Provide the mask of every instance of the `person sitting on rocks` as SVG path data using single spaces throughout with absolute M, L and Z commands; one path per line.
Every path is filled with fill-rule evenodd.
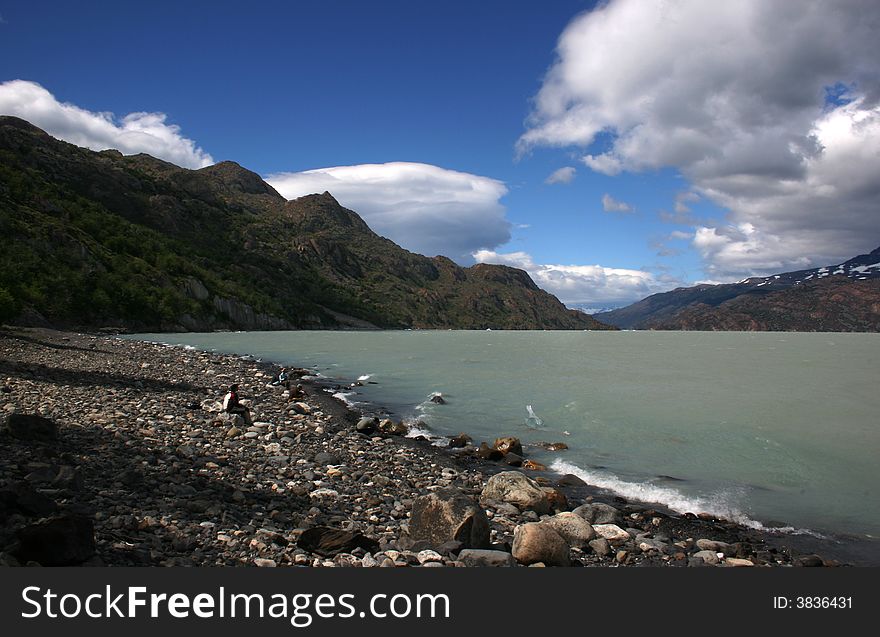
M 305 398 L 306 394 L 301 384 L 297 384 L 295 388 L 291 389 L 289 399 L 294 400 Z
M 286 367 L 283 367 L 274 380 L 272 381 L 271 385 L 276 386 L 280 385 L 288 389 L 290 388 L 290 379 L 289 374 Z
M 245 406 L 241 404 L 238 395 L 238 384 L 232 384 L 229 389 L 223 400 L 223 410 L 228 413 L 241 415 L 244 420 L 246 425 L 251 426 L 253 422 L 250 415 L 249 409 Z

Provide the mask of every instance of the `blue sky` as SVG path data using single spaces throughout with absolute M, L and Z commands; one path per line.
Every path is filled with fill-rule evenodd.
M 875 41 L 880 12 L 873 2 L 807 3 L 747 0 L 722 7 L 694 0 L 658 4 L 641 0 L 519 2 L 216 2 L 90 3 L 0 2 L 0 113 L 21 115 L 60 138 L 94 148 L 117 147 L 127 153 L 147 152 L 192 168 L 229 158 L 259 173 L 288 198 L 326 188 L 382 234 L 415 251 L 446 254 L 465 264 L 480 260 L 524 267 L 540 285 L 567 302 L 603 307 L 633 301 L 650 293 L 700 281 L 724 281 L 840 260 L 880 246 L 880 197 L 873 186 L 880 171 L 880 51 Z

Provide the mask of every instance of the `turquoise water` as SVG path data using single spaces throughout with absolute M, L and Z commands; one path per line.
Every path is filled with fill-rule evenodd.
M 880 538 L 878 458 L 880 454 L 880 334 L 640 332 L 552 332 L 444 331 L 321 332 L 286 332 L 138 335 L 141 339 L 258 357 L 268 361 L 305 367 L 346 384 L 362 379 L 363 386 L 344 391 L 342 397 L 365 410 L 424 422 L 432 434 L 441 437 L 467 431 L 477 442 L 515 434 L 525 443 L 564 441 L 571 449 L 555 453 L 527 448 L 527 454 L 561 472 L 578 474 L 589 482 L 630 498 L 659 503 L 679 511 L 710 512 L 754 526 L 786 526 L 793 530 Z M 427 399 L 440 392 L 447 404 L 433 404 Z

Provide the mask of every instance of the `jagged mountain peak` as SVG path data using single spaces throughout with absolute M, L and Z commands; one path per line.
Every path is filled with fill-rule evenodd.
M 349 232 L 353 230 L 373 234 L 373 232 L 359 215 L 353 211 L 342 206 L 331 193 L 326 191 L 320 194 L 310 194 L 288 201 L 285 206 L 287 212 L 298 219 L 299 223 L 304 224 L 304 229 L 311 231 L 318 231 L 322 230 L 333 231 L 343 230 Z
M 264 181 L 260 175 L 243 167 L 239 164 L 233 161 L 226 160 L 200 169 L 197 172 L 217 178 L 226 185 L 245 194 L 267 194 L 282 199 L 281 195 L 270 185 Z

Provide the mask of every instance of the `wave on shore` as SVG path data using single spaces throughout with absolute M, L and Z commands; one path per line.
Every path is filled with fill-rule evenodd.
M 751 518 L 732 502 L 737 496 L 729 492 L 720 492 L 708 497 L 690 496 L 672 488 L 646 483 L 629 482 L 607 472 L 582 468 L 565 460 L 557 459 L 548 467 L 554 471 L 564 474 L 572 474 L 582 479 L 588 484 L 610 491 L 625 498 L 651 503 L 657 503 L 679 513 L 705 513 L 743 525 L 756 530 L 778 532 L 796 535 L 808 535 L 818 538 L 826 537 L 809 529 L 798 529 L 794 527 L 769 527 L 758 521 Z

